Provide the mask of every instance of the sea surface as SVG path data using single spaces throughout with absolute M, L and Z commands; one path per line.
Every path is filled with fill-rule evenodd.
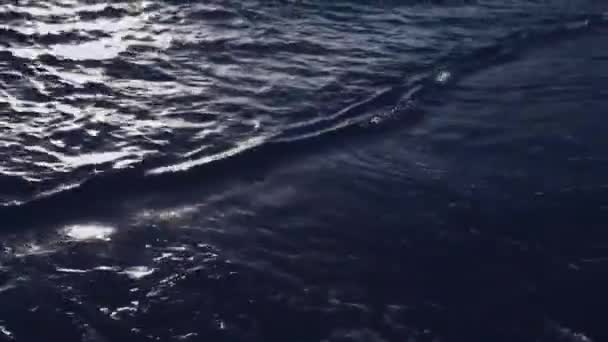
M 299 0 L 0 0 L 0 341 L 125 342 L 146 341 L 291 342 L 608 342 L 608 1 L 590 0 Z

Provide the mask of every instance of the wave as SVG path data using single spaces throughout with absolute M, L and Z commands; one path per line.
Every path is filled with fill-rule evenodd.
M 481 48 L 469 53 L 446 57 L 434 66 L 418 72 L 403 83 L 380 91 L 370 97 L 323 118 L 290 126 L 277 133 L 248 140 L 227 151 L 199 159 L 191 159 L 171 165 L 162 165 L 162 161 L 146 159 L 129 169 L 115 170 L 96 175 L 84 181 L 41 194 L 30 200 L 18 203 L 10 203 L 0 207 L 0 214 L 6 227 L 48 223 L 54 220 L 61 220 L 72 215 L 83 216 L 117 208 L 116 199 L 168 191 L 185 190 L 193 184 L 216 184 L 223 180 L 238 178 L 245 179 L 262 177 L 265 171 L 280 163 L 338 141 L 344 141 L 355 137 L 374 136 L 389 129 L 398 129 L 410 124 L 424 116 L 423 103 L 441 100 L 441 90 L 456 83 L 462 78 L 489 67 L 519 58 L 525 51 L 548 45 L 552 42 L 606 27 L 608 14 L 579 16 L 568 22 L 531 30 L 515 32 L 501 39 L 495 44 Z M 12 184 L 22 191 L 29 189 L 30 185 L 23 182 L 13 183 L 12 178 L 7 180 L 0 179 L 0 183 Z

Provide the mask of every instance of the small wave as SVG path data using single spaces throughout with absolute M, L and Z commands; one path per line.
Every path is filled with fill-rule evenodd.
M 85 10 L 77 12 L 77 16 L 82 20 L 96 20 L 102 18 L 120 18 L 132 14 L 128 10 L 118 7 L 108 6 L 100 10 Z
M 30 44 L 49 45 L 57 44 L 74 41 L 81 42 L 93 40 L 99 38 L 89 36 L 77 31 L 68 31 L 57 33 L 49 33 L 43 34 L 39 33 L 27 34 L 11 28 L 0 28 L 0 33 L 1 43 L 7 47 L 11 44 L 15 44 L 26 45 Z
M 286 126 L 277 132 L 264 132 L 260 135 L 247 138 L 223 151 L 198 158 L 193 157 L 199 153 L 188 154 L 187 160 L 167 163 L 161 159 L 144 159 L 130 163 L 128 168 L 104 172 L 80 183 L 76 186 L 66 188 L 17 204 L 9 204 L 0 209 L 3 216 L 12 218 L 14 222 L 24 219 L 32 220 L 27 213 L 34 210 L 51 215 L 58 215 L 48 206 L 57 201 L 78 205 L 82 198 L 122 196 L 108 190 L 112 186 L 129 188 L 131 193 L 150 191 L 150 183 L 161 192 L 164 187 L 170 188 L 187 177 L 199 178 L 202 174 L 212 174 L 222 177 L 230 173 L 225 170 L 237 165 L 262 163 L 268 165 L 292 151 L 309 149 L 311 145 L 341 137 L 379 131 L 371 128 L 379 126 L 385 128 L 396 127 L 412 118 L 418 117 L 423 113 L 418 104 L 441 99 L 441 90 L 457 82 L 461 78 L 493 65 L 516 58 L 527 49 L 536 48 L 541 44 L 550 44 L 552 40 L 563 39 L 572 34 L 577 34 L 605 26 L 606 20 L 605 15 L 591 15 L 571 22 L 561 23 L 550 28 L 517 32 L 509 35 L 495 44 L 483 47 L 467 54 L 460 54 L 456 60 L 451 55 L 426 69 L 422 69 L 402 83 L 384 89 L 331 115 Z M 142 78 L 146 80 L 175 80 L 161 72 L 157 73 L 154 69 L 115 59 L 112 63 L 120 65 L 117 69 L 124 71 L 129 79 Z M 32 184 L 10 178 L 3 189 L 12 189 L 8 193 L 24 194 L 32 190 Z M 16 200 L 7 197 L 4 202 Z M 8 53 L 11 60 L 16 57 Z
M 160 69 L 151 65 L 140 64 L 118 59 L 113 59 L 111 62 L 106 64 L 105 68 L 108 75 L 118 79 L 141 80 L 151 82 L 166 82 L 175 81 L 175 77 L 174 77 Z
M 0 22 L 7 22 L 28 20 L 32 20 L 34 17 L 33 15 L 27 12 L 17 10 L 13 10 L 9 9 L 4 11 L 0 11 Z
M 239 144 L 235 147 L 226 151 L 194 160 L 190 160 L 172 165 L 155 168 L 147 172 L 147 174 L 154 175 L 158 175 L 166 173 L 171 173 L 187 171 L 198 166 L 205 165 L 213 162 L 231 157 L 262 145 L 267 139 L 263 137 L 258 137 L 252 138 Z
M 206 6 L 202 8 L 198 5 L 197 8 L 190 12 L 188 16 L 190 19 L 201 20 L 215 20 L 224 21 L 234 19 L 239 17 L 239 15 L 233 11 L 227 9 L 215 7 L 208 7 Z

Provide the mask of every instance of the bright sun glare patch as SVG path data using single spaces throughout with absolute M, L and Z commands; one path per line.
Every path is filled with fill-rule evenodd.
M 95 224 L 82 224 L 80 225 L 75 225 L 64 228 L 63 233 L 66 236 L 74 240 L 80 241 L 99 240 L 105 241 L 109 241 L 111 236 L 115 231 L 114 227 L 107 226 Z

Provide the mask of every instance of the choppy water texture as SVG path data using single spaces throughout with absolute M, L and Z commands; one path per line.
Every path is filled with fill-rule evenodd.
M 6 0 L 0 6 L 0 341 L 366 341 L 540 341 L 607 341 L 605 310 L 608 300 L 608 144 L 604 114 L 608 108 L 608 5 L 601 1 L 322 1 L 50 0 Z

